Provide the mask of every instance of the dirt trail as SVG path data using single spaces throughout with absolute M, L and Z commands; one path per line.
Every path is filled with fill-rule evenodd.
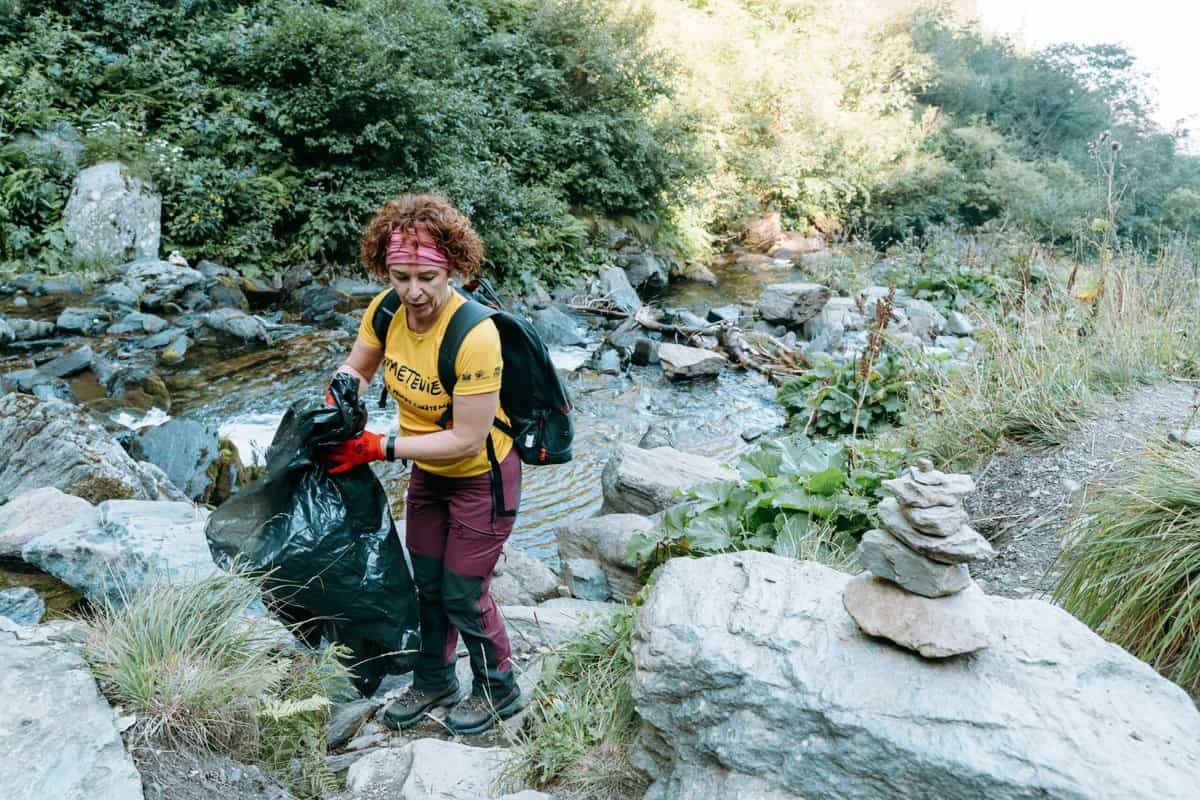
M 1060 550 L 1063 528 L 1090 495 L 1107 482 L 1116 479 L 1127 462 L 1147 440 L 1180 426 L 1190 414 L 1197 387 L 1191 384 L 1169 383 L 1140 389 L 1126 397 L 1110 401 L 1103 410 L 1072 435 L 1066 444 L 1052 449 L 1034 449 L 1013 445 L 996 453 L 975 476 L 979 489 L 967 502 L 973 525 L 996 546 L 997 556 L 990 562 L 972 565 L 972 573 L 988 593 L 1011 597 L 1045 597 L 1053 590 L 1054 576 L 1047 574 Z

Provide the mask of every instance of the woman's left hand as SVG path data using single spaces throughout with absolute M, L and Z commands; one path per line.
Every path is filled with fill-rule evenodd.
M 322 448 L 322 455 L 329 465 L 328 473 L 335 474 L 345 472 L 359 465 L 385 459 L 385 435 L 364 431 L 358 435 L 345 441 Z

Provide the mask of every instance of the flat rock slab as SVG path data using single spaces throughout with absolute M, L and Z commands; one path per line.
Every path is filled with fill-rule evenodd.
M 970 573 L 965 564 L 946 564 L 931 560 L 917 553 L 886 531 L 874 529 L 864 534 L 856 550 L 856 555 L 860 564 L 874 575 L 887 579 L 914 593 L 931 598 L 947 596 L 963 590 L 971 583 Z
M 347 788 L 353 800 L 480 800 L 497 797 L 501 794 L 495 790 L 503 769 L 507 751 L 499 748 L 480 748 L 438 739 L 419 739 L 401 747 L 376 750 L 350 766 L 347 776 Z
M 844 606 L 865 633 L 884 638 L 928 658 L 942 658 L 974 652 L 988 646 L 992 640 L 989 617 L 990 601 L 973 582 L 967 589 L 947 597 L 928 598 L 907 592 L 890 582 L 864 573 L 847 583 L 843 596 Z
M 632 756 L 655 782 L 647 797 L 722 800 L 730 797 L 873 798 L 902 797 L 908 800 L 967 800 L 1194 798 L 1200 776 L 1200 713 L 1186 693 L 1146 664 L 1104 640 L 1061 609 L 1040 601 L 990 598 L 995 642 L 986 649 L 958 658 L 931 660 L 863 633 L 842 604 L 850 576 L 817 564 L 756 552 L 738 552 L 700 559 L 676 558 L 666 564 L 635 621 L 632 644 L 635 663 L 633 697 L 644 724 Z
M 625 444 L 617 444 L 602 473 L 602 484 L 605 512 L 627 512 L 646 515 L 654 514 L 680 502 L 680 491 L 702 483 L 736 478 L 736 473 L 713 459 L 665 447 L 644 449 Z
M 969 521 L 969 516 L 960 503 L 956 505 L 921 507 L 900 505 L 899 510 L 905 521 L 914 529 L 920 533 L 937 537 L 949 537 L 959 532 Z
M 713 351 L 670 343 L 663 343 L 657 348 L 664 376 L 673 381 L 691 380 L 716 377 L 727 364 L 725 357 Z
M 24 545 L 41 534 L 71 522 L 81 517 L 89 521 L 95 520 L 95 508 L 85 500 L 66 494 L 52 486 L 25 492 L 13 498 L 6 504 L 0 507 L 0 558 L 20 559 Z
M 157 501 L 121 501 L 102 502 L 91 519 L 79 518 L 69 524 L 52 530 L 28 542 L 22 552 L 23 559 L 80 591 L 92 602 L 119 601 L 123 592 L 132 593 L 151 581 L 187 582 L 211 576 L 217 572 L 204 531 L 208 512 L 189 503 Z
M 959 475 L 945 476 L 950 479 L 937 485 L 922 483 L 913 477 L 918 474 L 916 470 L 911 470 L 896 478 L 883 481 L 882 485 L 902 504 L 914 507 L 953 506 L 961 503 L 962 499 L 975 490 L 974 482 L 969 475 Z
M 608 625 L 613 615 L 623 607 L 619 604 L 590 601 L 570 598 L 555 598 L 535 606 L 501 606 L 512 649 L 519 654 L 527 654 L 555 646 L 564 639 L 591 626 Z
M 91 674 L 75 647 L 55 641 L 46 626 L 24 627 L 0 617 L 0 695 L 3 699 L 0 722 L 0 795 L 8 800 L 143 800 L 140 775 L 126 751 L 117 726 L 117 714 L 102 697 Z
M 949 564 L 962 564 L 990 559 L 996 554 L 990 543 L 973 529 L 964 525 L 950 536 L 932 536 L 918 532 L 907 521 L 901 513 L 895 498 L 888 498 L 878 503 L 877 512 L 881 522 L 886 530 L 914 551 L 936 561 Z

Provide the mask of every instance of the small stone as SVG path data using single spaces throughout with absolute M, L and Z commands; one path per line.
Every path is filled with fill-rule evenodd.
M 731 304 L 710 309 L 707 314 L 707 321 L 715 323 L 729 323 L 736 324 L 741 316 L 741 310 L 739 306 Z
M 957 311 L 952 311 L 947 315 L 946 320 L 945 331 L 950 334 L 957 336 L 972 336 L 975 331 L 975 327 L 965 315 Z
M 564 578 L 573 596 L 583 600 L 604 602 L 610 599 L 611 592 L 605 572 L 597 561 L 585 558 L 574 558 L 566 560 L 563 564 L 563 572 Z
M 874 529 L 865 533 L 856 551 L 859 562 L 871 573 L 894 582 L 911 592 L 927 597 L 940 597 L 956 593 L 967 587 L 972 580 L 965 564 L 946 564 L 935 562 L 916 553 L 885 531 Z
M 992 558 L 996 553 L 989 543 L 973 529 L 965 525 L 950 536 L 931 536 L 918 532 L 907 523 L 895 498 L 888 498 L 878 503 L 877 512 L 884 527 L 889 533 L 913 550 L 928 558 L 947 564 L 963 564 Z
M 186 336 L 178 336 L 160 353 L 159 358 L 160 362 L 164 364 L 171 365 L 177 364 L 182 362 L 190 344 L 190 339 Z
M 669 343 L 662 343 L 658 350 L 664 375 L 670 380 L 677 381 L 718 376 L 727 362 L 723 355 L 708 350 Z
M 42 365 L 38 368 L 41 373 L 58 378 L 66 378 L 90 368 L 94 358 L 94 354 L 90 346 L 85 345 L 67 353 L 58 356 Z
M 882 484 L 902 505 L 925 508 L 935 506 L 953 506 L 959 504 L 962 498 L 976 490 L 974 483 L 969 475 L 957 475 L 943 476 L 943 482 L 939 485 L 928 485 L 916 481 L 911 472 L 894 479 L 885 480 Z
M 36 625 L 41 621 L 46 609 L 45 604 L 34 590 L 26 587 L 17 587 L 0 591 L 0 617 L 6 617 L 21 625 Z
M 991 645 L 990 599 L 974 584 L 949 597 L 931 598 L 911 594 L 882 579 L 864 574 L 852 578 L 843 589 L 843 605 L 861 629 L 869 635 L 882 637 L 928 658 L 944 658 L 977 651 Z
M 932 536 L 947 537 L 955 534 L 969 522 L 969 516 L 960 504 L 952 506 L 933 506 L 929 507 L 899 506 L 902 515 L 916 531 Z

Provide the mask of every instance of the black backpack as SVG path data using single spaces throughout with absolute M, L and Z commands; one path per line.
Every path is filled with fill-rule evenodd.
M 492 318 L 500 336 L 504 369 L 500 391 L 500 405 L 511 421 L 508 425 L 498 418 L 492 424 L 511 438 L 522 462 L 532 465 L 561 464 L 572 459 L 573 424 L 570 414 L 573 405 L 540 336 L 529 322 L 500 308 L 500 301 L 493 288 L 484 280 L 477 279 L 456 290 L 467 299 L 449 321 L 438 356 L 438 374 L 442 387 L 452 397 L 457 378 L 455 366 L 460 347 L 467 334 L 484 319 Z M 377 308 L 371 324 L 378 340 L 386 346 L 388 330 L 401 301 L 395 289 L 389 290 Z M 499 487 L 499 466 L 489 433 L 486 446 L 495 481 L 494 490 Z M 452 406 L 448 408 L 439 423 L 444 428 L 452 419 Z M 380 407 L 387 405 L 386 381 L 380 399 Z M 499 494 L 501 513 L 507 515 L 501 490 Z

